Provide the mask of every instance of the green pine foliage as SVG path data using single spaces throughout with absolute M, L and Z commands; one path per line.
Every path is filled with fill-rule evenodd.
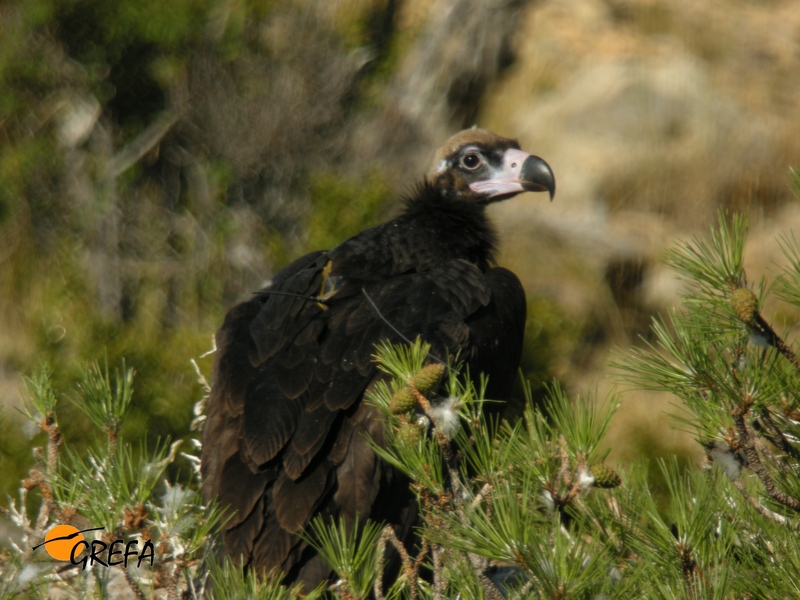
M 349 528 L 342 519 L 335 523 L 326 522 L 324 518 L 318 517 L 311 522 L 308 532 L 304 536 L 335 569 L 338 579 L 334 588 L 342 597 L 355 599 L 368 599 L 372 590 L 377 576 L 379 559 L 376 549 L 381 533 L 381 525 L 370 521 L 360 527 L 357 519 Z
M 385 216 L 388 198 L 384 169 L 376 163 L 364 171 L 340 169 L 345 145 L 319 142 L 350 137 L 349 114 L 372 67 L 362 69 L 350 54 L 368 42 L 381 21 L 370 6 L 348 6 L 334 20 L 286 0 L 229 2 L 222 0 L 9 0 L 0 7 L 0 289 L 0 329 L 5 333 L 1 359 L 9 373 L 31 373 L 43 359 L 51 363 L 54 384 L 68 390 L 81 378 L 81 367 L 106 353 L 112 365 L 124 357 L 137 371 L 137 398 L 125 419 L 128 440 L 167 435 L 188 439 L 184 424 L 198 390 L 184 358 L 205 350 L 226 309 L 259 286 L 267 275 L 305 252 L 327 247 Z M 13 490 L 23 473 L 29 440 L 20 435 L 17 415 L 11 412 L 0 426 L 0 490 Z M 62 430 L 77 445 L 90 420 L 68 407 L 72 417 L 62 419 Z M 313 40 L 312 44 L 294 44 L 294 39 Z
M 303 591 L 297 586 L 286 587 L 280 584 L 280 573 L 270 573 L 260 578 L 252 571 L 246 572 L 240 567 L 229 561 L 222 562 L 210 561 L 209 568 L 211 591 L 207 596 L 216 600 L 299 600 L 303 597 L 307 600 L 315 600 L 321 597 L 323 590 L 316 590 L 311 592 Z
M 329 586 L 310 591 L 280 584 L 280 573 L 257 576 L 215 556 L 213 531 L 221 517 L 217 509 L 201 505 L 195 476 L 182 485 L 169 480 L 169 468 L 179 461 L 178 444 L 160 440 L 150 447 L 122 442 L 126 408 L 135 396 L 131 369 L 89 366 L 69 398 L 98 429 L 89 452 L 75 451 L 59 432 L 58 409 L 63 400 L 46 366 L 27 381 L 30 399 L 26 415 L 47 433 L 47 447 L 35 451 L 38 463 L 23 484 L 19 500 L 2 509 L 23 535 L 13 552 L 0 558 L 2 594 L 11 597 L 47 596 L 60 587 L 79 595 L 107 596 L 114 573 L 100 569 L 67 575 L 29 550 L 52 523 L 88 523 L 124 539 L 154 539 L 158 551 L 153 569 L 116 572 L 138 597 L 249 598 L 436 599 L 610 599 L 649 598 L 669 600 L 792 598 L 800 596 L 800 408 L 797 394 L 800 372 L 794 349 L 769 325 L 761 310 L 772 294 L 788 303 L 800 297 L 800 247 L 790 235 L 782 240 L 790 265 L 773 285 L 750 285 L 743 268 L 747 218 L 722 214 L 711 235 L 682 244 L 667 256 L 668 263 L 687 281 L 682 305 L 653 323 L 653 342 L 628 352 L 616 365 L 622 380 L 641 388 L 672 392 L 692 414 L 676 423 L 692 432 L 707 454 L 703 466 L 682 465 L 676 458 L 621 467 L 607 462 L 608 446 L 604 438 L 621 396 L 572 398 L 558 385 L 549 385 L 544 401 L 534 401 L 529 388 L 522 416 L 514 421 L 498 418 L 483 390 L 464 376 L 457 359 L 433 356 L 422 339 L 409 345 L 376 347 L 375 361 L 384 374 L 367 399 L 383 413 L 389 445 L 374 450 L 408 477 L 421 509 L 415 543 L 403 544 L 390 524 L 315 519 L 303 534 L 336 572 Z M 192 452 L 181 455 L 196 466 L 197 458 Z
M 406 414 L 396 415 L 389 407 L 395 390 L 409 384 L 423 367 L 426 347 L 418 342 L 409 349 L 398 351 L 383 346 L 377 352 L 379 366 L 396 377 L 393 384 L 377 386 L 372 402 L 383 410 L 392 442 L 387 450 L 375 448 L 386 460 L 405 472 L 411 480 L 423 513 L 421 549 L 414 559 L 412 549 L 404 549 L 409 556 L 406 573 L 415 573 L 417 581 L 408 580 L 403 595 L 410 597 L 452 598 L 459 596 L 497 598 L 501 592 L 514 597 L 591 597 L 615 589 L 614 554 L 585 503 L 596 495 L 612 495 L 612 489 L 599 490 L 589 465 L 602 462 L 604 453 L 597 449 L 617 404 L 613 398 L 599 404 L 590 400 L 571 403 L 561 389 L 554 385 L 542 410 L 529 398 L 523 419 L 514 424 L 487 416 L 484 394 L 457 375 L 457 369 L 437 388 L 419 396 L 416 406 Z M 423 435 L 410 443 L 398 434 L 411 424 L 423 427 Z M 506 583 L 495 583 L 504 572 Z
M 114 379 L 115 385 L 113 391 L 109 384 L 111 380 L 106 363 L 102 372 L 97 364 L 93 364 L 85 371 L 81 380 L 76 386 L 78 393 L 73 396 L 73 402 L 90 420 L 95 426 L 104 430 L 108 433 L 110 441 L 114 443 L 133 396 L 133 381 L 134 373 L 133 369 L 126 369 L 123 361 L 121 367 L 121 372 L 116 370 Z
M 195 454 L 179 454 L 180 441 L 172 443 L 164 437 L 152 444 L 128 442 L 119 432 L 133 395 L 133 372 L 123 364 L 112 372 L 96 363 L 86 367 L 72 394 L 62 394 L 53 386 L 51 370 L 46 366 L 26 381 L 29 399 L 26 416 L 47 433 L 46 448 L 34 448 L 36 463 L 20 488 L 18 500 L 7 498 L 8 506 L 0 508 L 15 529 L 11 555 L 0 557 L 0 597 L 47 597 L 67 591 L 81 597 L 112 597 L 112 580 L 122 578 L 137 598 L 151 597 L 158 589 L 166 589 L 168 597 L 176 597 L 178 588 L 194 591 L 206 583 L 208 568 L 202 557 L 211 556 L 212 534 L 223 516 L 215 506 L 203 506 L 198 490 Z M 130 543 L 142 555 L 149 540 L 153 560 L 133 569 L 139 561 L 136 555 L 126 567 L 94 565 L 89 551 L 76 555 L 77 563 L 51 560 L 42 544 L 50 527 L 64 524 L 88 531 L 84 536 L 88 544 L 108 547 L 96 553 L 96 558 L 106 563 L 120 559 L 120 550 Z M 79 449 L 59 431 L 58 411 L 67 396 L 98 429 L 83 433 L 89 442 L 89 450 Z M 171 482 L 166 472 L 171 468 L 189 471 L 178 479 L 189 484 Z M 113 541 L 118 540 L 117 555 L 109 555 Z

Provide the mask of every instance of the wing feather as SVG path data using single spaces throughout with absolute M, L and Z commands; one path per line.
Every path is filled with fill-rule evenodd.
M 383 426 L 376 410 L 362 402 L 366 389 L 381 376 L 372 359 L 375 344 L 385 339 L 395 343 L 421 335 L 439 356 L 459 354 L 468 358 L 473 371 L 498 369 L 498 362 L 518 354 L 515 329 L 524 318 L 524 296 L 515 277 L 505 270 L 494 269 L 485 273 L 468 261 L 456 260 L 437 264 L 425 271 L 367 276 L 367 265 L 358 257 L 342 262 L 359 273 L 353 277 L 337 262 L 339 253 L 307 255 L 277 274 L 270 285 L 253 299 L 232 309 L 217 336 L 219 351 L 215 384 L 210 397 L 203 452 L 204 493 L 207 498 L 218 496 L 237 513 L 224 534 L 227 551 L 259 569 L 279 567 L 298 576 L 307 567 L 312 570 L 313 552 L 295 535 L 316 514 L 345 517 L 350 522 L 358 514 L 365 518 L 374 512 L 384 517 L 378 498 L 392 498 L 399 507 L 409 504 L 396 498 L 410 494 L 401 477 L 388 472 L 367 442 L 367 435 L 382 444 Z M 332 255 L 336 286 L 323 307 L 312 299 L 324 285 L 323 270 Z M 510 335 L 513 341 L 502 357 L 486 358 Z
M 516 276 L 506 269 L 499 267 L 488 271 L 485 277 L 491 292 L 491 302 L 468 317 L 465 322 L 469 329 L 470 364 L 473 371 L 490 374 L 487 391 L 488 398 L 507 399 L 516 378 L 522 352 L 526 315 L 526 299 L 524 289 Z
M 273 514 L 268 513 L 261 530 L 256 538 L 250 542 L 251 550 L 249 554 L 247 563 L 252 565 L 259 571 L 268 571 L 278 567 L 287 571 L 292 565 L 286 560 L 292 553 L 293 548 L 299 543 L 296 537 L 290 532 L 282 528 Z M 227 535 L 226 544 L 228 539 L 233 536 Z M 267 506 L 264 511 L 270 511 Z
M 262 533 L 264 529 L 264 506 L 267 500 L 263 494 L 258 499 L 253 511 L 234 526 L 227 526 L 223 533 L 226 553 L 235 560 L 243 564 L 248 564 L 253 554 L 254 543 Z
M 286 474 L 292 479 L 297 479 L 303 472 L 317 454 L 328 439 L 335 420 L 341 416 L 341 411 L 332 411 L 322 404 L 316 410 L 304 412 L 298 423 L 296 432 L 283 456 L 283 464 Z
M 246 458 L 253 464 L 257 466 L 263 465 L 276 456 L 289 440 L 293 434 L 302 409 L 300 403 L 287 400 L 279 387 L 275 367 L 271 366 L 261 369 L 257 377 L 248 388 L 245 400 L 243 441 Z
M 280 474 L 272 490 L 272 501 L 271 505 L 279 525 L 288 532 L 294 533 L 305 527 L 312 517 L 317 507 L 322 501 L 326 493 L 332 489 L 335 479 L 331 464 L 327 461 L 322 461 L 312 469 L 297 480 L 293 480 L 284 472 Z

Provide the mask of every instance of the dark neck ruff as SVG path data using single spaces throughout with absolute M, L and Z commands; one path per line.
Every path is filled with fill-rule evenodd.
M 414 221 L 420 229 L 426 232 L 428 241 L 442 258 L 454 259 L 461 258 L 478 265 L 482 270 L 495 264 L 495 254 L 497 249 L 498 237 L 494 228 L 485 215 L 485 206 L 478 201 L 470 198 L 455 198 L 445 196 L 427 182 L 420 184 L 411 196 L 406 199 L 406 206 L 401 218 Z

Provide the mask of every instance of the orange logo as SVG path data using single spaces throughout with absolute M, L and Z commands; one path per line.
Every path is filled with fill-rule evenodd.
M 95 539 L 90 542 L 85 540 L 83 533 L 93 531 L 103 531 L 103 527 L 80 530 L 71 525 L 61 524 L 52 527 L 46 534 L 43 542 L 32 548 L 33 552 L 43 545 L 52 558 L 62 561 L 68 561 L 74 565 L 81 564 L 83 569 L 96 563 L 104 567 L 121 565 L 127 568 L 130 557 L 138 557 L 137 568 L 147 559 L 153 567 L 154 555 L 154 546 L 151 540 L 145 540 L 141 553 L 138 550 L 138 540 L 134 539 L 126 542 L 122 539 L 117 539 L 109 542 Z M 89 552 L 81 558 L 77 558 L 85 550 Z M 121 557 L 116 560 L 115 556 Z
M 79 530 L 75 526 L 63 524 L 65 525 L 55 525 L 46 533 L 44 542 L 32 549 L 35 549 L 44 544 L 46 550 L 50 556 L 57 560 L 66 561 L 70 560 L 73 550 L 76 546 L 84 541 L 83 531 Z

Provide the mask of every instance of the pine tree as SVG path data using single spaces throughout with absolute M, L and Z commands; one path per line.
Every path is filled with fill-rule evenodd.
M 320 551 L 337 575 L 330 587 L 305 592 L 307 598 L 409 598 L 661 599 L 800 598 L 800 363 L 793 349 L 761 312 L 768 297 L 800 306 L 800 244 L 791 233 L 780 240 L 789 265 L 773 283 L 749 281 L 742 266 L 748 225 L 745 216 L 721 214 L 711 234 L 680 245 L 668 253 L 667 262 L 686 283 L 681 305 L 652 323 L 653 342 L 627 352 L 615 365 L 622 380 L 638 388 L 672 392 L 692 413 L 676 424 L 690 431 L 705 451 L 704 468 L 682 465 L 674 458 L 649 466 L 645 462 L 617 470 L 608 462 L 603 439 L 620 398 L 571 398 L 555 383 L 540 406 L 529 398 L 522 419 L 512 423 L 495 417 L 482 387 L 473 385 L 457 363 L 443 364 L 420 339 L 410 346 L 378 346 L 375 359 L 387 376 L 368 399 L 383 412 L 389 445 L 374 450 L 409 478 L 421 510 L 417 544 L 406 548 L 389 525 L 364 520 L 349 530 L 342 522 L 315 520 L 303 535 Z M 212 532 L 220 517 L 217 509 L 200 505 L 196 477 L 181 487 L 164 476 L 177 457 L 177 446 L 161 440 L 150 448 L 124 445 L 120 431 L 133 394 L 133 374 L 123 366 L 113 375 L 96 364 L 87 369 L 71 400 L 98 426 L 98 444 L 88 454 L 79 457 L 60 436 L 57 415 L 63 395 L 54 389 L 46 367 L 28 381 L 30 400 L 28 415 L 46 434 L 46 447 L 35 451 L 37 464 L 23 484 L 19 501 L 2 510 L 24 532 L 14 554 L 0 558 L 2 596 L 47 595 L 55 586 L 101 597 L 108 595 L 108 571 L 65 569 L 37 560 L 30 549 L 52 524 L 83 520 L 104 529 L 101 535 L 154 540 L 158 551 L 154 569 L 123 572 L 135 596 L 293 599 L 301 597 L 300 589 L 281 586 L 279 572 L 260 578 L 214 558 Z M 391 554 L 402 564 L 396 578 L 383 577 Z M 37 519 L 29 519 L 34 488 L 41 496 Z M 666 495 L 652 489 L 653 475 L 665 482 Z M 196 464 L 195 454 L 182 454 Z

